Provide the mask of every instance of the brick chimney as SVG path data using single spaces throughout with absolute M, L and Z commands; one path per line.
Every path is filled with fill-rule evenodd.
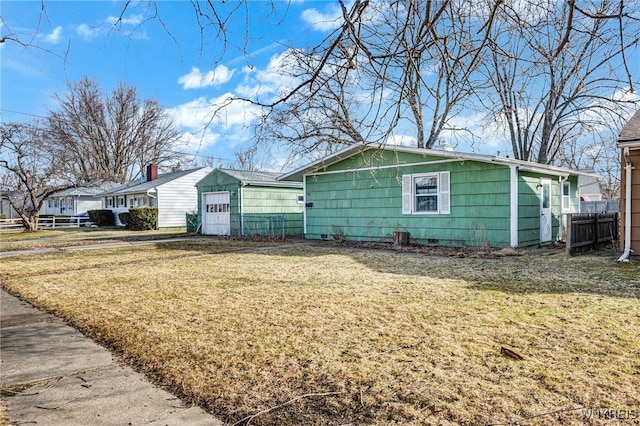
M 146 177 L 147 181 L 152 181 L 157 179 L 158 175 L 158 168 L 156 164 L 149 164 L 147 167 L 146 173 Z

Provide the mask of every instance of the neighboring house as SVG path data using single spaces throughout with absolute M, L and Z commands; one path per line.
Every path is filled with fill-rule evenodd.
M 101 194 L 103 201 L 103 208 L 112 210 L 116 216 L 116 225 L 122 225 L 118 219 L 118 213 L 125 212 L 134 207 L 150 207 L 158 209 L 158 228 L 175 227 L 184 227 L 186 223 L 186 213 L 196 210 L 198 205 L 197 191 L 194 185 L 213 169 L 206 167 L 169 173 L 159 174 L 155 165 L 149 165 L 147 169 L 146 177 L 142 179 Z
M 73 216 L 81 214 L 91 210 L 102 209 L 102 193 L 114 189 L 120 185 L 113 182 L 105 182 L 97 186 L 72 188 L 58 192 L 52 195 L 45 201 L 43 214 L 48 215 L 54 215 Z
M 618 261 L 627 260 L 630 255 L 640 256 L 640 110 L 638 110 L 623 128 L 618 139 L 618 146 L 622 152 L 621 194 L 620 210 L 621 214 L 620 247 L 623 253 Z
M 304 234 L 308 239 L 343 239 L 369 241 L 393 241 L 394 231 L 410 232 L 412 241 L 426 245 L 513 247 L 533 246 L 552 242 L 563 238 L 563 215 L 578 212 L 577 182 L 581 172 L 501 157 L 461 153 L 448 150 L 423 149 L 395 146 L 376 147 L 367 145 L 354 145 L 283 176 L 281 180 L 303 181 L 305 197 Z
M 302 235 L 302 213 L 305 206 L 301 182 L 278 181 L 279 173 L 222 169 L 216 169 L 197 183 L 199 204 L 198 215 L 200 222 L 200 233 L 206 235 L 228 235 L 239 236 L 284 234 L 289 235 Z
M 5 217 L 3 218 L 11 219 L 18 218 L 19 214 L 11 205 L 8 198 L 14 192 L 8 189 L 6 190 L 0 190 L 0 218 Z
M 32 204 L 28 200 L 27 193 L 25 192 L 15 191 L 11 189 L 6 189 L 4 190 L 0 190 L 0 218 L 5 217 L 8 219 L 15 219 L 20 217 L 18 210 L 14 209 L 9 200 L 10 198 L 19 203 L 18 207 L 21 211 L 24 207 L 23 202 L 25 199 L 28 207 L 24 210 L 29 211 L 33 210 Z M 44 214 L 45 206 L 43 206 L 38 214 Z
M 580 170 L 585 173 L 587 173 L 590 175 L 580 175 L 578 181 L 578 193 L 581 201 L 602 201 L 602 193 L 600 185 L 600 179 L 593 170 Z

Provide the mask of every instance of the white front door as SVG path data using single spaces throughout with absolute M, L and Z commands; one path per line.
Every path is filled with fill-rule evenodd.
M 202 233 L 205 235 L 230 235 L 230 192 L 214 192 L 210 193 L 202 193 Z
M 540 242 L 548 242 L 552 240 L 552 201 L 551 190 L 552 188 L 550 179 L 541 179 L 540 182 L 541 185 L 540 190 Z

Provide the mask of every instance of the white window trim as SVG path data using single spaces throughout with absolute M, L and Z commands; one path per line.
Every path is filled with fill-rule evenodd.
M 571 210 L 571 183 L 567 181 L 563 181 L 562 183 L 561 190 L 561 210 L 563 213 L 570 212 Z M 567 186 L 569 190 L 569 194 L 568 195 L 564 195 L 564 189 L 565 185 Z M 567 202 L 567 206 L 565 208 L 565 201 Z
M 450 208 L 450 172 L 446 171 L 442 172 L 438 172 L 402 175 L 402 214 L 407 215 L 447 215 L 451 213 Z M 437 203 L 438 207 L 437 211 L 415 211 L 416 191 L 415 192 L 416 183 L 416 179 L 424 178 L 426 177 L 437 177 L 437 183 L 438 187 L 437 194 Z

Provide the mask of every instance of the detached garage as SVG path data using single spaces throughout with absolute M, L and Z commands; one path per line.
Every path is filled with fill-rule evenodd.
M 255 171 L 245 171 L 219 168 L 214 170 L 196 184 L 199 199 L 198 214 L 200 233 L 204 235 L 237 236 L 258 236 L 278 237 L 302 234 L 304 202 L 302 183 L 278 181 L 279 173 Z

